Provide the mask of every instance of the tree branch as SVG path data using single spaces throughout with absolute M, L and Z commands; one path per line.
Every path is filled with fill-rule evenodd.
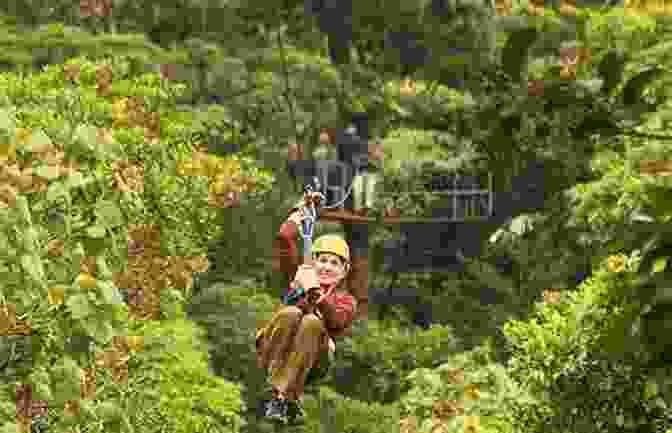
M 282 38 L 281 31 L 278 31 L 277 36 L 277 40 L 281 55 L 283 71 L 285 86 L 285 91 L 283 92 L 283 96 L 285 100 L 289 107 L 290 112 L 290 116 L 294 127 L 295 135 L 295 139 L 298 140 L 299 138 L 298 127 L 295 114 L 294 106 L 290 97 L 290 91 L 289 74 L 284 44 Z
M 622 131 L 622 135 L 641 138 L 647 138 L 661 140 L 671 140 L 672 142 L 672 136 L 668 136 L 652 134 L 644 133 L 632 130 L 628 131 Z

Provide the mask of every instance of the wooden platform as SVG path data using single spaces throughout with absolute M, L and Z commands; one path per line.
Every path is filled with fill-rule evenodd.
M 320 211 L 320 219 L 326 222 L 352 223 L 356 224 L 375 223 L 376 219 L 372 217 L 365 217 L 344 209 L 330 210 L 324 209 Z M 482 221 L 488 218 L 457 219 L 450 217 L 433 218 L 429 217 L 407 217 L 401 216 L 399 217 L 383 217 L 383 224 L 388 225 L 392 225 L 406 223 L 444 223 L 470 221 Z

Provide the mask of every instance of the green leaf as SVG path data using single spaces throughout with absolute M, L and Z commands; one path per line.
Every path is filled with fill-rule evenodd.
M 50 401 L 53 397 L 51 389 L 49 385 L 51 380 L 50 376 L 45 370 L 41 370 L 37 371 L 33 370 L 31 374 L 31 382 L 35 388 L 35 395 L 32 397 L 38 400 L 43 400 Z
M 81 262 L 82 258 L 86 255 L 82 242 L 77 242 L 76 246 L 71 250 L 70 255 L 71 263 L 72 265 L 71 272 L 78 274 L 81 266 Z
M 60 197 L 67 196 L 68 193 L 62 182 L 55 182 L 50 185 L 48 189 L 46 198 L 48 202 L 53 202 L 57 201 Z
M 53 148 L 53 143 L 49 137 L 43 130 L 39 129 L 39 130 L 33 132 L 29 138 L 28 143 L 28 149 L 32 151 L 41 150 L 47 148 Z
M 657 66 L 647 66 L 640 71 L 637 75 L 628 80 L 623 89 L 622 94 L 623 102 L 627 105 L 633 105 L 641 102 L 642 95 L 645 87 L 658 78 L 664 71 L 663 69 Z
M 0 109 L 0 129 L 8 131 L 11 131 L 15 129 L 15 118 L 14 114 L 10 111 L 6 109 Z
M 96 150 L 95 144 L 97 140 L 97 133 L 95 127 L 87 125 L 80 124 L 76 129 L 74 135 L 74 139 L 87 150 L 92 151 Z
M 102 402 L 97 406 L 95 410 L 97 415 L 107 421 L 117 421 L 121 420 L 123 416 L 123 412 L 121 408 L 115 404 L 111 402 Z
M 37 244 L 38 234 L 35 228 L 31 226 L 26 229 L 23 234 L 23 246 L 25 250 L 31 252 L 35 250 Z
M 105 227 L 97 225 L 86 228 L 86 232 L 89 237 L 98 239 L 103 238 L 106 236 L 106 231 Z
M 493 19 L 495 25 L 498 31 L 503 32 L 511 33 L 511 32 L 529 29 L 534 27 L 534 22 L 527 17 L 521 16 L 495 16 Z
M 16 206 L 18 210 L 23 223 L 27 225 L 32 225 L 32 218 L 29 205 L 27 199 L 24 195 L 19 195 L 16 200 Z
M 524 71 L 527 66 L 529 51 L 531 47 L 537 39 L 538 33 L 537 28 L 528 28 L 526 29 L 518 30 L 512 33 L 502 51 L 502 68 L 514 81 L 518 82 L 522 80 Z
M 659 394 L 659 389 L 658 384 L 654 381 L 650 379 L 648 380 L 647 380 L 643 394 L 645 394 L 643 396 L 645 400 L 649 400 L 655 397 Z
M 57 179 L 60 175 L 60 170 L 57 166 L 43 165 L 44 166 L 37 167 L 34 171 L 36 175 L 49 181 Z
M 610 94 L 620 83 L 622 81 L 626 58 L 623 50 L 617 49 L 610 49 L 603 58 L 598 66 L 598 76 L 605 81 L 601 91 L 606 94 Z
M 121 211 L 118 206 L 114 203 L 110 201 L 104 201 L 97 204 L 95 212 L 98 218 L 102 221 L 104 225 L 110 228 L 120 227 L 125 224 L 124 217 Z
M 98 342 L 104 344 L 111 340 L 115 333 L 114 329 L 108 321 L 106 317 L 99 318 L 101 317 L 96 316 L 83 321 L 81 323 L 87 334 L 94 338 Z
M 96 259 L 97 265 L 97 274 L 100 280 L 113 280 L 113 275 L 108 266 L 106 259 L 104 255 L 98 255 Z
M 68 297 L 66 301 L 67 306 L 71 312 L 74 319 L 82 319 L 88 317 L 94 313 L 94 309 L 88 299 L 87 294 L 76 294 L 76 295 Z
M 8 422 L 10 423 L 5 423 L 0 431 L 2 433 L 19 433 L 19 429 L 17 424 L 16 423 Z
M 633 128 L 641 125 L 646 115 L 655 111 L 657 107 L 653 104 L 650 104 L 642 100 L 641 102 L 629 105 L 622 109 L 613 111 L 619 121 L 622 128 Z
M 660 257 L 655 260 L 653 267 L 653 272 L 656 273 L 663 272 L 666 268 L 669 257 Z
M 619 413 L 616 417 L 616 424 L 618 427 L 622 427 L 625 425 L 625 421 L 624 417 L 622 413 Z
M 85 151 L 94 152 L 96 157 L 100 159 L 105 158 L 110 159 L 114 159 L 121 156 L 121 146 L 117 142 L 110 143 L 99 143 L 97 128 L 91 125 L 79 125 L 76 130 L 74 135 L 76 142 L 80 144 Z
M 588 92 L 592 94 L 596 94 L 600 92 L 600 91 L 604 85 L 604 80 L 600 79 L 595 79 L 591 80 L 576 80 L 575 83 L 585 88 Z
M 64 186 L 68 189 L 76 188 L 90 183 L 94 180 L 90 178 L 84 178 L 83 173 L 77 172 L 69 176 L 66 180 Z
M 109 281 L 102 281 L 98 280 L 98 285 L 101 291 L 103 298 L 107 304 L 120 304 L 124 301 L 118 289 L 114 283 Z
M 9 251 L 11 246 L 10 241 L 8 237 L 4 232 L 0 230 L 0 251 L 5 252 Z
M 34 254 L 21 256 L 21 263 L 23 268 L 30 276 L 35 282 L 40 283 L 43 281 L 44 275 L 44 270 L 41 258 Z
M 574 83 L 569 83 L 559 80 L 548 80 L 545 85 L 544 94 L 545 98 L 550 102 L 551 102 L 554 108 L 566 108 L 575 105 L 577 101 L 577 95 L 576 88 Z
M 51 369 L 52 384 L 52 388 L 54 400 L 57 405 L 62 404 L 69 400 L 78 400 L 80 397 L 80 376 L 78 364 L 72 358 L 65 356 Z

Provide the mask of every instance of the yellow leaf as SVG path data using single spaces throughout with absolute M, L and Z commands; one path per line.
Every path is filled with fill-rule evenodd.
M 188 161 L 179 161 L 177 169 L 178 175 L 183 176 L 204 176 L 207 172 L 206 168 L 201 160 L 190 160 Z
M 48 298 L 50 305 L 62 305 L 64 302 L 65 292 L 65 288 L 62 286 L 55 286 L 48 289 Z
M 65 242 L 62 240 L 58 239 L 54 239 L 49 241 L 47 246 L 48 254 L 53 257 L 58 257 L 63 255 L 65 247 Z
M 418 422 L 417 417 L 413 416 L 409 417 L 407 417 L 400 420 L 400 433 L 417 433 L 417 426 Z
M 9 144 L 4 144 L 0 145 L 0 160 L 5 161 L 15 161 L 16 159 L 16 145 L 12 143 L 7 143 Z
M 616 273 L 621 273 L 625 271 L 626 257 L 621 254 L 613 255 L 608 258 L 607 263 L 607 267 L 609 272 Z
M 435 419 L 434 418 L 432 427 L 430 433 L 449 433 L 449 429 L 447 424 L 441 420 L 437 419 Z
M 144 346 L 144 336 L 127 336 L 126 339 L 127 344 L 130 350 L 134 352 L 139 352 L 143 350 Z
M 478 416 L 465 416 L 464 419 L 464 432 L 467 433 L 478 433 L 480 430 L 480 420 Z
M 23 174 L 17 179 L 17 183 L 21 190 L 26 190 L 33 186 L 34 180 L 32 175 L 28 174 Z
M 212 191 L 216 194 L 224 194 L 227 190 L 227 186 L 224 182 L 220 181 L 216 181 L 213 185 Z
M 28 128 L 17 128 L 16 131 L 16 139 L 17 143 L 23 145 L 27 144 L 28 140 L 32 134 L 32 130 Z
M 648 160 L 642 160 L 639 165 L 640 173 L 647 175 L 659 175 L 672 172 L 672 161 L 660 160 L 662 161 Z
M 575 16 L 577 15 L 577 11 L 576 7 L 573 6 L 568 4 L 562 4 L 560 7 L 560 14 L 564 16 Z
M 83 273 L 79 274 L 76 280 L 82 289 L 92 289 L 96 288 L 97 282 L 95 278 L 92 275 L 88 274 Z
M 457 369 L 450 369 L 446 371 L 446 374 L 448 378 L 449 383 L 454 384 L 463 384 L 465 379 L 464 369 Z
M 478 385 L 474 384 L 469 384 L 465 386 L 464 395 L 465 399 L 472 400 L 479 400 L 480 398 L 480 390 Z

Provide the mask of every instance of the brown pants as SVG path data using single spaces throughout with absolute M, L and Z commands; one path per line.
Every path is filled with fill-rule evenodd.
M 268 371 L 270 376 L 269 380 L 275 391 L 282 393 L 287 399 L 296 400 L 303 398 L 305 381 L 310 370 L 318 365 L 322 354 L 329 349 L 329 337 L 322 321 L 319 317 L 313 314 L 305 314 L 296 306 L 287 306 L 278 311 L 267 325 L 257 333 L 256 339 L 257 361 L 259 367 Z

